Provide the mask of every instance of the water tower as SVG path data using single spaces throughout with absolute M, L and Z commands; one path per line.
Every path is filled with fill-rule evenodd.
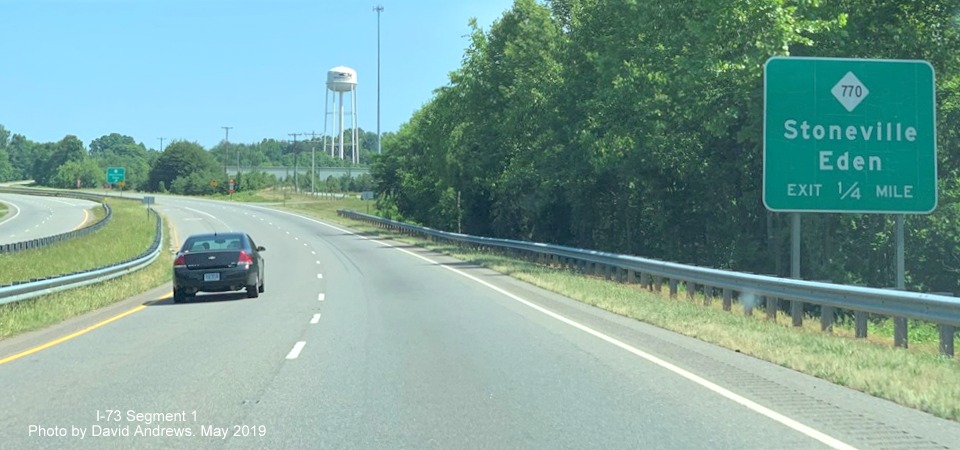
M 357 77 L 356 71 L 348 67 L 338 66 L 329 70 L 327 74 L 327 87 L 325 104 L 324 135 L 331 136 L 329 150 L 331 157 L 344 159 L 345 106 L 344 101 L 344 94 L 350 93 L 351 105 L 349 111 L 350 128 L 352 133 L 350 142 L 351 148 L 351 159 L 353 163 L 359 164 L 357 116 L 357 101 L 356 97 Z M 328 128 L 328 120 L 331 114 L 337 114 L 334 118 L 334 130 L 338 132 L 335 138 Z

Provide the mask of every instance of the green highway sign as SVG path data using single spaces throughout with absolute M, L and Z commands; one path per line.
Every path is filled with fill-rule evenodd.
M 107 183 L 111 184 L 115 184 L 120 182 L 125 181 L 125 167 L 109 167 L 107 170 Z
M 780 57 L 773 57 L 766 62 L 764 73 L 764 120 L 763 201 L 768 210 L 790 212 L 931 213 L 937 205 L 937 185 L 934 70 L 926 61 Z

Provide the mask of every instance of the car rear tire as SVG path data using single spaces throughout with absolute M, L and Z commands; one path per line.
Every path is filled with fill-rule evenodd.
M 263 293 L 265 290 L 265 282 L 261 281 L 260 285 L 259 286 L 258 291 L 259 293 Z
M 256 279 L 254 284 L 246 286 L 246 296 L 249 298 L 255 298 L 259 297 L 259 291 L 260 293 L 259 287 L 260 283 L 259 278 L 259 274 Z
M 178 290 L 174 289 L 173 294 L 173 299 L 174 303 L 183 303 L 187 300 L 186 299 L 183 293 Z

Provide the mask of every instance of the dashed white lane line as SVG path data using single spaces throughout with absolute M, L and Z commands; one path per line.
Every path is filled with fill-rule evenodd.
M 322 273 L 318 273 L 317 276 L 318 279 L 322 279 L 323 277 Z
M 311 251 L 311 253 L 312 255 L 316 255 L 316 251 Z
M 388 243 L 372 241 L 382 246 L 388 247 L 433 264 L 474 281 L 530 308 L 624 350 L 676 374 L 740 405 L 835 449 L 851 450 L 855 447 L 771 409 L 750 400 L 695 374 L 626 343 L 518 296 L 477 277 L 452 267 L 441 265 L 434 260 Z M 280 213 L 301 218 L 341 232 L 359 236 L 355 233 L 299 214 L 280 211 Z M 360 235 L 361 239 L 370 239 Z
M 318 264 L 320 264 L 322 263 L 318 260 L 317 259 L 316 264 L 320 265 Z M 321 276 L 322 278 L 322 275 Z
M 312 324 L 317 324 L 319 321 L 321 317 L 321 314 L 319 313 L 316 314 L 315 313 L 310 322 Z
M 319 295 L 318 293 L 318 301 L 325 301 L 325 295 L 324 293 L 320 293 Z
M 294 346 L 291 351 L 287 354 L 286 359 L 290 360 L 298 358 L 299 355 L 306 343 L 305 341 L 298 341 Z
M 287 232 L 285 233 L 289 235 L 291 233 L 289 231 L 285 231 Z

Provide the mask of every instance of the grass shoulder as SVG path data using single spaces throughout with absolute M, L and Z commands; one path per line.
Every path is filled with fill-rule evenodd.
M 371 213 L 376 208 L 373 201 L 360 200 L 355 193 L 318 194 L 314 195 L 275 190 L 263 190 L 256 194 L 259 201 L 268 202 L 277 207 L 291 211 L 304 213 L 317 218 L 336 223 L 357 223 L 339 216 L 336 212 L 338 208 Z
M 722 303 L 714 299 L 707 307 L 701 294 L 688 300 L 683 293 L 672 299 L 667 291 L 651 292 L 635 284 L 627 284 L 482 252 L 466 251 L 456 246 L 437 244 L 424 240 L 392 235 L 391 237 L 444 253 L 464 261 L 480 265 L 562 295 L 615 313 L 734 350 L 838 384 L 951 420 L 960 422 L 960 362 L 937 355 L 936 345 L 927 343 L 913 346 L 908 350 L 893 348 L 892 337 L 875 335 L 869 340 L 852 339 L 853 332 L 842 327 L 831 333 L 820 332 L 818 321 L 807 320 L 801 328 L 792 328 L 790 316 L 780 313 L 775 321 L 765 319 L 763 313 L 747 317 L 739 304 L 731 312 L 723 311 Z M 373 233 L 383 233 L 378 229 L 366 229 Z
M 918 341 L 908 350 L 892 348 L 892 335 L 885 334 L 889 327 L 882 322 L 871 325 L 871 339 L 854 339 L 850 327 L 839 323 L 832 333 L 821 332 L 817 321 L 807 320 L 801 328 L 790 327 L 790 317 L 780 313 L 775 321 L 765 319 L 763 314 L 747 316 L 740 305 L 735 305 L 733 313 L 724 311 L 719 300 L 703 307 L 704 298 L 700 295 L 688 300 L 683 293 L 677 298 L 670 298 L 667 292 L 652 292 L 632 284 L 626 284 L 484 252 L 467 251 L 457 246 L 440 244 L 391 233 L 335 215 L 338 208 L 365 211 L 371 203 L 358 200 L 325 200 L 288 196 L 285 208 L 322 219 L 348 225 L 354 229 L 429 248 L 471 263 L 480 265 L 582 302 L 625 316 L 731 349 L 838 384 L 951 420 L 960 422 L 960 361 L 938 356 L 935 342 Z M 922 326 L 917 328 L 919 337 L 925 333 Z

